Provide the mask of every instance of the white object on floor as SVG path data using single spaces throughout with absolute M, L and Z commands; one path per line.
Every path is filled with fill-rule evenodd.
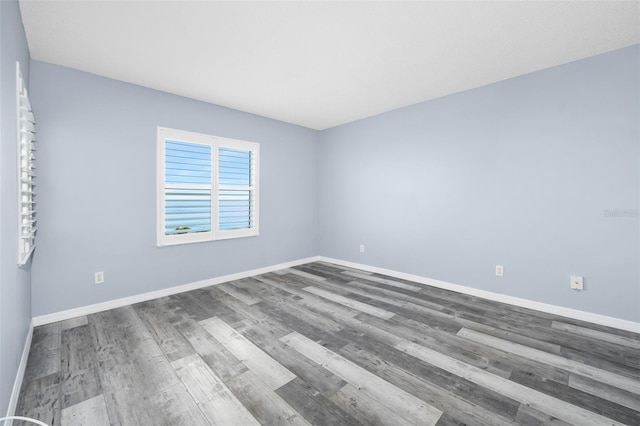
M 44 426 L 50 426 L 45 423 L 35 419 L 19 416 L 9 416 L 1 418 L 0 417 L 0 422 L 10 420 L 18 420 L 25 421 L 39 425 Z

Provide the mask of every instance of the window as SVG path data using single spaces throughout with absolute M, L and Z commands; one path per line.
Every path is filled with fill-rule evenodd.
M 253 236 L 259 235 L 258 218 L 258 189 L 259 147 L 257 143 L 248 142 L 159 127 L 158 132 L 158 217 L 157 246 Z
M 35 247 L 36 230 L 35 187 L 35 121 L 28 95 L 21 73 L 19 63 L 17 63 L 16 72 L 17 102 L 17 171 L 18 193 L 18 264 L 21 266 L 26 264 Z

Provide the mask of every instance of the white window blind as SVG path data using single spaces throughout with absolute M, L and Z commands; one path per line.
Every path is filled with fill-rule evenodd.
M 35 247 L 35 240 L 37 228 L 35 193 L 35 121 L 28 95 L 20 69 L 20 65 L 16 62 L 17 112 L 17 150 L 18 156 L 17 160 L 18 204 L 18 265 L 25 265 Z
M 220 230 L 249 229 L 255 220 L 255 179 L 255 159 L 250 150 L 245 150 L 219 147 L 219 186 L 218 193 L 219 215 L 218 221 Z
M 224 239 L 258 235 L 258 169 L 259 144 L 164 128 L 158 128 L 158 221 L 157 242 L 158 246 Z
M 182 234 L 211 231 L 211 146 L 203 144 L 198 144 L 167 140 L 165 144 L 165 217 L 164 226 L 166 235 Z

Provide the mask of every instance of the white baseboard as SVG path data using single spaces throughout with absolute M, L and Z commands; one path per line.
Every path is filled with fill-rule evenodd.
M 640 323 L 574 309 L 534 301 L 478 289 L 470 287 L 446 282 L 378 267 L 321 256 L 316 259 L 318 260 L 348 267 L 386 275 L 402 279 L 413 281 L 427 285 L 499 302 L 575 319 L 637 333 L 640 333 Z
M 81 316 L 121 307 L 154 299 L 197 289 L 226 282 L 254 276 L 311 262 L 318 260 L 318 257 L 310 257 L 265 267 L 241 272 L 177 286 L 127 297 L 85 306 L 35 317 L 33 319 L 33 325 L 37 326 L 65 320 Z
M 7 418 L 15 415 L 15 412 L 19 398 L 28 359 L 33 334 L 34 324 L 32 320 L 26 337 L 20 362 L 14 383 L 6 415 Z M 7 420 L 4 426 L 12 426 L 13 420 Z
M 322 261 L 353 268 L 416 282 L 490 300 L 593 323 L 633 332 L 640 333 L 640 323 L 569 308 L 544 303 L 446 282 L 383 268 L 321 256 L 315 256 L 265 267 L 173 287 L 82 307 L 40 316 L 34 317 L 32 327 L 64 320 L 120 307 L 222 283 L 275 271 L 315 261 Z

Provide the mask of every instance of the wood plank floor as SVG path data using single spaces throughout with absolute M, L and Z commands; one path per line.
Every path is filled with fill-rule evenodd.
M 52 425 L 360 425 L 621 425 L 640 425 L 640 335 L 447 291 L 412 282 L 317 262 L 35 328 L 16 415 L 30 416 Z

